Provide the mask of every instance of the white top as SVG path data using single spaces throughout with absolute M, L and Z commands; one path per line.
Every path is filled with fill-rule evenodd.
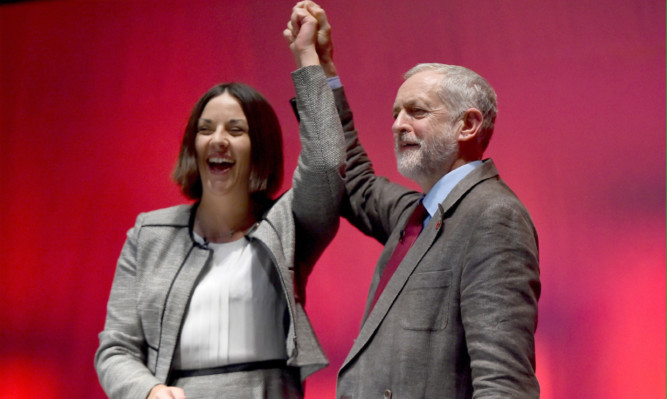
M 184 322 L 174 360 L 174 368 L 182 370 L 207 368 L 239 363 L 286 358 L 285 337 L 286 301 L 277 272 L 270 259 L 246 238 L 227 243 L 207 243 L 213 251 L 212 261 L 194 290 Z M 195 239 L 203 244 L 203 239 L 195 234 Z

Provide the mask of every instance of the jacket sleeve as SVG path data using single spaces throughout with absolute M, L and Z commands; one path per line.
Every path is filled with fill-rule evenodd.
M 148 350 L 140 320 L 138 316 L 136 303 L 138 287 L 136 254 L 138 234 L 140 230 L 141 219 L 140 215 L 134 228 L 130 229 L 118 261 L 107 308 L 107 316 L 104 329 L 99 335 L 100 345 L 95 356 L 95 366 L 101 385 L 110 399 L 145 399 L 153 386 L 161 383 L 146 366 L 147 362 L 146 354 Z
M 343 87 L 334 90 L 336 105 L 345 135 L 346 163 L 345 184 L 346 196 L 341 207 L 342 215 L 352 224 L 365 234 L 374 238 L 384 244 L 404 211 L 409 208 L 420 198 L 421 194 L 389 181 L 384 177 L 376 175 L 371 162 L 361 144 L 354 124 L 353 115 L 349 105 Z
M 527 212 L 517 201 L 496 200 L 481 212 L 473 228 L 474 232 L 467 246 L 461 285 L 461 315 L 470 360 L 474 397 L 488 397 L 539 398 L 539 385 L 535 375 L 535 348 L 534 335 L 537 325 L 537 306 L 540 290 L 537 235 Z
M 302 278 L 308 275 L 313 264 L 336 234 L 339 225 L 340 205 L 344 190 L 344 145 L 342 129 L 334 103 L 333 96 L 321 66 L 308 66 L 293 72 L 292 77 L 296 93 L 296 105 L 300 123 L 300 136 L 302 148 L 292 182 L 293 200 L 292 208 L 296 224 L 296 261 L 299 265 Z

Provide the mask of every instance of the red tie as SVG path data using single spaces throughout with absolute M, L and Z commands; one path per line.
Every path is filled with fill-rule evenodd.
M 380 295 L 402 260 L 419 235 L 422 229 L 424 219 L 428 213 L 420 201 L 408 220 L 406 226 L 402 232 L 398 243 L 389 261 L 388 261 L 382 274 L 369 311 L 372 310 Z

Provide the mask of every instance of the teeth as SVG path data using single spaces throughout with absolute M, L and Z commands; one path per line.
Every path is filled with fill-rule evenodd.
M 210 163 L 217 164 L 231 164 L 234 163 L 230 160 L 226 158 L 216 157 L 212 157 L 208 159 L 209 164 Z

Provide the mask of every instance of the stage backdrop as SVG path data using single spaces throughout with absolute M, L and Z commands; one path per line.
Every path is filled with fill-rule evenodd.
M 537 335 L 538 374 L 544 399 L 577 398 L 665 398 L 665 2 L 608 0 L 509 1 L 391 0 L 344 1 L 322 0 L 333 26 L 337 65 L 355 113 L 360 135 L 379 173 L 409 185 L 396 171 L 391 141 L 391 106 L 403 72 L 418 62 L 440 62 L 464 65 L 484 75 L 498 92 L 500 112 L 488 155 L 494 158 L 502 175 L 529 208 L 539 233 L 543 291 Z M 281 35 L 290 14 L 292 1 L 234 0 L 106 1 L 33 1 L 0 6 L 0 353 L 3 398 L 103 398 L 92 364 L 115 266 L 126 232 L 139 212 L 186 202 L 170 179 L 185 121 L 196 98 L 219 81 L 240 80 L 255 86 L 274 104 L 284 129 L 288 189 L 299 148 L 297 126 L 287 101 L 294 94 L 289 76 L 294 62 Z M 357 334 L 371 275 L 381 247 L 344 223 L 311 277 L 307 309 L 332 365 L 308 380 L 307 399 L 334 398 L 336 372 Z

